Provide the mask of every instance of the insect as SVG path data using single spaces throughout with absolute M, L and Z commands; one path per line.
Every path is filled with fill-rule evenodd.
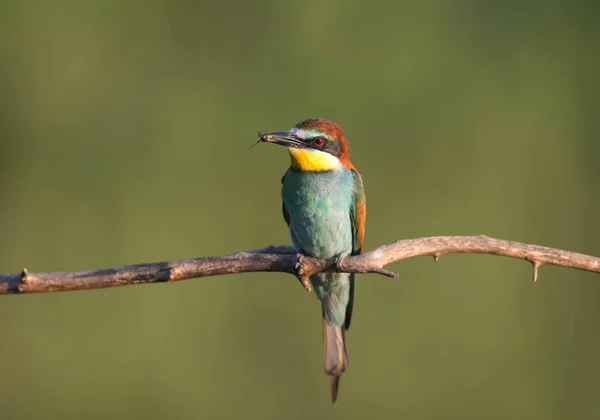
M 248 148 L 251 148 L 262 141 L 263 136 L 263 132 L 257 130 L 257 133 L 258 139 L 255 143 L 251 144 Z M 266 133 L 266 130 L 265 131 Z

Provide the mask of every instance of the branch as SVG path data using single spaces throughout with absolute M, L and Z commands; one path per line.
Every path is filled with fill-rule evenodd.
M 0 275 L 0 294 L 46 292 L 94 289 L 118 286 L 173 281 L 218 275 L 251 272 L 282 272 L 298 275 L 297 254 L 291 245 L 268 247 L 248 252 L 240 252 L 226 256 L 203 257 L 181 261 L 152 263 L 86 271 L 41 273 L 30 273 L 25 269 L 16 274 Z M 417 256 L 433 256 L 436 262 L 441 255 L 455 253 L 480 253 L 497 255 L 526 260 L 532 263 L 534 270 L 533 278 L 536 282 L 539 267 L 544 264 L 560 266 L 600 273 L 600 258 L 563 250 L 480 236 L 441 236 L 400 240 L 360 255 L 334 259 L 324 259 L 305 257 L 300 261 L 300 270 L 305 276 L 321 272 L 377 273 L 393 277 L 398 275 L 383 268 L 390 263 Z

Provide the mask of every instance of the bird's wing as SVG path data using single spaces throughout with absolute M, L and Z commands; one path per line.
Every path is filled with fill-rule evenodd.
M 289 215 L 287 211 L 285 206 L 285 202 L 282 200 L 282 210 L 284 218 L 288 226 L 289 226 L 290 220 Z M 288 169 L 281 179 L 281 183 L 283 184 L 286 176 L 289 171 L 289 169 Z
M 354 194 L 350 209 L 350 214 L 352 229 L 352 237 L 353 241 L 352 248 L 352 255 L 357 255 L 361 253 L 365 229 L 366 213 L 366 202 L 363 183 L 360 174 L 354 169 L 351 170 L 354 178 Z
M 351 255 L 357 255 L 361 253 L 365 229 L 366 213 L 366 201 L 362 179 L 359 173 L 354 168 L 352 171 L 354 182 L 354 191 L 353 198 L 350 209 L 350 215 L 352 231 L 352 250 Z M 345 324 L 345 330 L 349 328 L 352 316 L 355 288 L 355 274 L 351 274 L 350 281 L 349 301 L 346 309 Z

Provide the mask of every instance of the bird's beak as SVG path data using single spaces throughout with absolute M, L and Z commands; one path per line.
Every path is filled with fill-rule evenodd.
M 301 148 L 305 147 L 304 143 L 296 136 L 287 132 L 273 132 L 264 134 L 260 137 L 259 141 L 263 142 L 276 144 L 281 145 L 287 147 L 297 148 Z

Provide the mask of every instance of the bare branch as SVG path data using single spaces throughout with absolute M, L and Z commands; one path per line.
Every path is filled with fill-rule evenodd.
M 92 289 L 138 284 L 175 281 L 200 277 L 249 272 L 283 272 L 296 275 L 297 252 L 289 245 L 265 247 L 249 252 L 241 252 L 225 256 L 203 257 L 181 261 L 152 263 L 86 271 L 41 273 L 31 273 L 25 268 L 19 273 L 0 276 L 0 294 L 46 292 Z M 330 259 L 304 257 L 300 263 L 304 275 L 322 272 L 376 273 L 392 277 L 398 276 L 383 267 L 393 262 L 417 256 L 433 256 L 436 261 L 441 255 L 455 253 L 484 253 L 526 260 L 533 264 L 535 282 L 538 275 L 538 269 L 543 263 L 600 273 L 600 258 L 563 250 L 480 236 L 442 236 L 401 240 L 381 247 L 361 255 Z

